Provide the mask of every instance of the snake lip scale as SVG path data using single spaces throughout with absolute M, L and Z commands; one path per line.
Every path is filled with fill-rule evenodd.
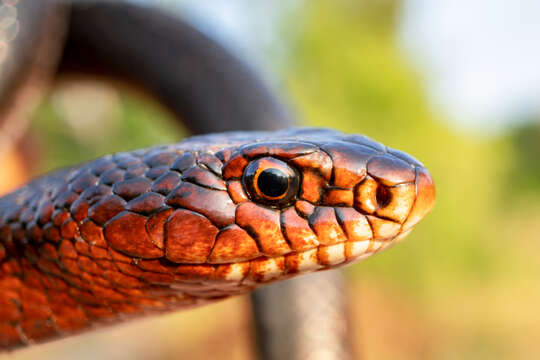
M 386 147 L 362 135 L 348 135 L 330 129 L 299 128 L 272 132 L 234 132 L 191 137 L 180 143 L 106 156 L 83 165 L 49 174 L 0 199 L 0 308 L 0 346 L 5 349 L 18 347 L 75 333 L 103 324 L 114 323 L 127 318 L 191 307 L 245 292 L 264 284 L 304 273 L 336 267 L 363 259 L 398 242 L 432 209 L 435 199 L 435 186 L 425 167 L 409 155 Z

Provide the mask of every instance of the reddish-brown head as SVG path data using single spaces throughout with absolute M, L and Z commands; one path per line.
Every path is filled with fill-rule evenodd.
M 408 155 L 388 148 L 364 136 L 348 135 L 325 129 L 296 129 L 273 133 L 260 133 L 258 137 L 244 142 L 240 133 L 233 144 L 215 145 L 215 155 L 223 161 L 222 176 L 231 200 L 228 222 L 218 235 L 208 259 L 210 263 L 235 263 L 251 261 L 261 266 L 260 276 L 263 281 L 289 274 L 331 267 L 364 258 L 402 239 L 431 209 L 435 200 L 435 191 L 432 179 L 421 163 Z M 207 141 L 209 137 L 200 137 L 199 142 Z

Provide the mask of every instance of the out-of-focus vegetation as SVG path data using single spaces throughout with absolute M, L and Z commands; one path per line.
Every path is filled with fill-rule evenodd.
M 411 153 L 425 163 L 435 179 L 438 192 L 438 202 L 432 214 L 422 222 L 403 244 L 350 268 L 352 322 L 357 328 L 354 342 L 365 359 L 531 359 L 540 357 L 540 311 L 536 309 L 540 300 L 540 268 L 538 260 L 540 232 L 540 134 L 538 124 L 512 131 L 497 137 L 485 137 L 478 133 L 457 133 L 440 120 L 441 115 L 427 104 L 419 76 L 401 53 L 395 37 L 396 21 L 400 5 L 398 1 L 326 1 L 307 2 L 293 18 L 284 20 L 284 35 L 291 43 L 291 52 L 283 70 L 284 84 L 305 123 L 366 134 L 390 146 Z M 59 92 L 44 104 L 36 116 L 34 129 L 47 144 L 42 146 L 45 168 L 69 164 L 105 153 L 174 140 L 178 136 L 166 124 L 164 112 L 137 97 L 114 94 L 117 103 L 101 116 L 99 124 L 90 124 L 99 131 L 92 142 L 85 142 L 65 121 L 70 112 L 62 110 L 68 94 Z M 300 19 L 303 27 L 289 26 Z M 98 130 L 106 126 L 110 136 Z M 208 347 L 203 336 L 200 347 Z
M 525 200 L 530 203 L 532 201 L 538 203 L 540 199 L 540 119 L 530 119 L 529 123 L 518 127 L 509 132 L 507 139 L 513 146 L 512 161 L 508 173 L 506 186 L 514 190 L 508 193 L 513 200 Z

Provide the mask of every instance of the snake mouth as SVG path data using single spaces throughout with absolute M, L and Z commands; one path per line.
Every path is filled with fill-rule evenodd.
M 209 265 L 177 264 L 175 282 L 167 286 L 189 296 L 207 300 L 217 299 L 232 295 L 240 295 L 260 286 L 294 277 L 308 273 L 327 270 L 362 261 L 402 240 L 411 230 L 407 230 L 391 239 L 377 240 L 348 241 L 331 245 L 320 245 L 311 249 L 300 251 L 294 251 L 280 256 L 262 256 L 248 260 L 208 266 Z M 211 268 L 211 272 L 206 271 Z
M 167 265 L 174 274 L 174 282 L 167 284 L 170 288 L 191 296 L 206 299 L 220 298 L 231 295 L 242 294 L 252 289 L 275 281 L 279 281 L 312 272 L 327 270 L 362 261 L 375 254 L 392 246 L 403 239 L 412 230 L 407 230 L 392 238 L 383 240 L 371 239 L 356 241 L 350 241 L 329 245 L 321 245 L 308 249 L 275 256 L 269 256 L 263 255 L 252 259 L 216 264 L 173 264 L 167 261 Z
M 322 245 L 302 251 L 294 251 L 287 254 L 276 256 L 261 256 L 254 259 L 236 262 L 220 264 L 218 268 L 219 277 L 215 279 L 236 284 L 238 286 L 253 286 L 300 275 L 306 273 L 330 269 L 361 261 L 379 252 L 392 246 L 403 239 L 412 230 L 408 230 L 390 239 L 380 240 L 372 239 L 357 241 L 350 241 L 329 245 Z

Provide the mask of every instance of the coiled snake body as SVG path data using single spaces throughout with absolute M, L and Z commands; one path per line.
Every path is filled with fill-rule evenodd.
M 264 284 L 312 271 L 327 269 L 363 259 L 399 241 L 431 210 L 435 199 L 433 182 L 422 164 L 402 152 L 390 149 L 364 136 L 343 134 L 334 130 L 301 128 L 274 132 L 240 132 L 195 136 L 177 144 L 106 156 L 78 167 L 47 175 L 0 199 L 0 346 L 9 348 L 79 332 L 92 327 L 142 315 L 191 307 L 245 292 Z

